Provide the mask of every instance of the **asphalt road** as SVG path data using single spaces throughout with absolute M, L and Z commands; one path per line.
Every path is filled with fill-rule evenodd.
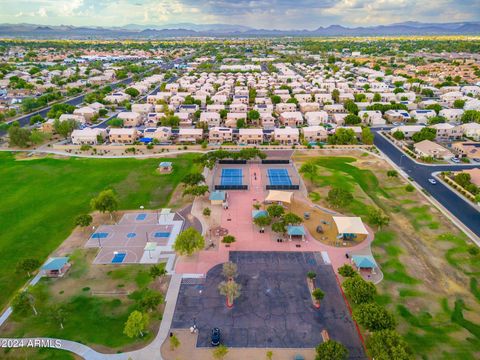
M 444 171 L 455 171 L 475 167 L 474 164 L 468 165 L 424 165 L 418 164 L 383 137 L 376 133 L 374 144 L 388 157 L 417 183 L 429 193 L 467 227 L 480 238 L 480 212 L 475 209 L 470 203 L 464 200 L 454 192 L 440 182 L 434 185 L 427 181 L 432 177 L 432 173 Z M 378 130 L 373 131 L 378 133 Z M 475 166 L 480 167 L 480 164 Z

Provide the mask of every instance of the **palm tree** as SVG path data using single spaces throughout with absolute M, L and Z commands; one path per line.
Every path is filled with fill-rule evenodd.
M 222 273 L 227 279 L 228 280 L 233 280 L 233 278 L 235 278 L 237 274 L 237 266 L 235 263 L 231 262 L 227 262 L 223 264 L 223 268 Z
M 231 280 L 229 281 L 224 281 L 220 283 L 218 288 L 221 295 L 227 296 L 226 297 L 227 303 L 227 307 L 233 307 L 234 298 L 235 299 L 239 297 L 241 293 L 241 285 L 237 284 L 235 281 Z

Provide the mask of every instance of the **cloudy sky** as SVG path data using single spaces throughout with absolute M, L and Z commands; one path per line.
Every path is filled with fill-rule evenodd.
M 122 26 L 128 24 L 158 25 L 189 22 L 200 24 L 220 23 L 245 25 L 258 28 L 295 29 L 312 29 L 333 24 L 339 24 L 347 26 L 376 25 L 407 21 L 438 22 L 471 21 L 480 19 L 480 0 L 436 0 L 432 1 L 418 0 L 0 0 L 0 23 L 31 23 L 49 25 L 104 26 Z

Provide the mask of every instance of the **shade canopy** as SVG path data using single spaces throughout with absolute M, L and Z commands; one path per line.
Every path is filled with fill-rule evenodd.
M 372 269 L 377 267 L 377 265 L 373 257 L 369 255 L 354 255 L 352 256 L 352 260 L 358 269 L 363 268 Z
M 218 201 L 224 201 L 226 198 L 226 194 L 224 191 L 220 191 L 216 190 L 216 191 L 211 192 L 209 196 L 209 200 Z
M 62 269 L 68 262 L 68 257 L 57 257 L 53 258 L 49 258 L 45 264 L 41 267 L 41 270 L 48 271 L 57 271 Z
M 265 197 L 265 201 L 274 202 L 279 202 L 286 203 L 290 204 L 292 199 L 293 193 L 293 192 L 282 191 L 274 190 L 270 190 L 266 198 Z
M 301 225 L 289 225 L 287 228 L 287 234 L 290 236 L 305 236 L 305 230 L 303 226 Z
M 363 234 L 367 236 L 368 232 L 363 223 L 360 217 L 341 217 L 333 216 L 333 219 L 337 227 L 339 233 L 344 234 Z

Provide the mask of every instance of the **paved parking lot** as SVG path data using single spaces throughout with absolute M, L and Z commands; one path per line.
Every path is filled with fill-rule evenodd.
M 235 302 L 233 309 L 228 309 L 225 305 L 225 297 L 220 295 L 217 288 L 223 277 L 221 273 L 222 265 L 218 265 L 211 269 L 203 282 L 185 280 L 181 287 L 172 325 L 174 329 L 191 327 L 195 318 L 199 331 L 197 346 L 202 347 L 210 346 L 210 328 L 219 327 L 222 332 L 222 342 L 228 347 L 259 347 L 302 348 L 315 347 L 322 341 L 320 332 L 325 328 L 329 333 L 331 338 L 341 342 L 349 348 L 351 359 L 365 359 L 361 342 L 336 281 L 332 266 L 324 264 L 319 253 L 309 252 L 230 252 L 230 260 L 238 264 L 238 274 L 237 280 L 242 286 L 242 294 Z M 306 281 L 306 273 L 311 270 L 317 273 L 317 284 L 326 294 L 319 310 L 315 309 L 312 305 Z

